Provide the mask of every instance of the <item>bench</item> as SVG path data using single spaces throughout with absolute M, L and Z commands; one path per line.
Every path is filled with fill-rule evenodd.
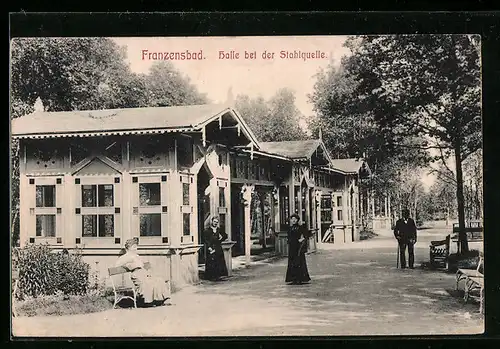
M 482 314 L 484 303 L 484 285 L 483 262 L 483 257 L 484 256 L 480 255 L 477 269 L 458 269 L 456 276 L 456 290 L 460 289 L 459 288 L 459 282 L 463 280 L 465 281 L 464 290 L 464 302 L 466 302 L 472 297 L 474 297 L 473 293 L 479 290 L 480 306 L 480 311 Z
M 130 274 L 129 270 L 121 266 L 115 267 L 108 268 L 109 277 L 110 277 L 113 289 L 114 295 L 114 299 L 113 310 L 118 303 L 124 299 L 131 299 L 134 303 L 134 307 L 137 308 L 137 292 L 136 288 L 132 285 L 127 285 L 123 277 L 123 276 L 128 274 L 128 280 L 132 283 L 130 279 Z M 115 276 L 120 275 L 121 277 L 121 283 L 115 282 Z M 131 296 L 127 294 L 133 294 Z
M 130 278 L 130 271 L 122 266 L 112 267 L 108 268 L 108 273 L 112 284 L 114 295 L 114 302 L 113 308 L 114 310 L 117 304 L 124 299 L 130 299 L 134 302 L 134 307 L 137 308 L 137 291 L 132 282 Z M 143 263 L 146 270 L 150 269 L 150 262 Z M 116 276 L 120 276 L 120 282 L 116 282 L 118 281 Z M 124 278 L 126 274 L 128 277 Z M 126 281 L 126 280 L 128 281 L 128 286 Z
M 440 267 L 447 268 L 448 259 L 450 252 L 450 234 L 443 240 L 435 241 L 431 241 L 429 248 L 430 258 L 430 262 L 432 268 Z

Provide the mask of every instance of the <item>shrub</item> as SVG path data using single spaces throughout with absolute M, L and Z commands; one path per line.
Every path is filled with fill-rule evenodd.
M 81 295 L 87 292 L 89 285 L 89 274 L 90 266 L 83 261 L 80 254 L 57 253 L 52 251 L 47 245 L 36 244 L 32 244 L 18 250 L 19 283 L 18 284 L 20 298 L 33 297 L 54 295 L 59 292 L 65 295 Z

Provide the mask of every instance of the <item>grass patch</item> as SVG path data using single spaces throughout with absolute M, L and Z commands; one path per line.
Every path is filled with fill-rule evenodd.
M 104 311 L 112 308 L 112 297 L 99 295 L 84 295 L 82 296 L 56 296 L 44 296 L 17 302 L 16 309 L 18 316 L 29 316 L 27 317 L 53 315 L 55 316 L 94 313 Z

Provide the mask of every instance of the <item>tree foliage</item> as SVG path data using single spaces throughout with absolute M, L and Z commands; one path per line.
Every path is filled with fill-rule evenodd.
M 441 155 L 435 157 L 444 161 L 451 156 L 455 157 L 456 173 L 456 185 L 461 247 L 462 252 L 469 250 L 464 229 L 465 224 L 462 161 L 482 147 L 480 99 L 480 51 L 477 37 L 465 35 L 400 35 L 396 36 L 366 36 L 346 41 L 353 54 L 345 62 L 346 69 L 360 82 L 355 91 L 358 105 L 370 109 L 374 118 L 379 125 L 388 145 L 393 148 L 401 147 L 409 135 L 419 138 L 419 144 L 413 146 L 421 149 L 437 149 Z
M 307 136 L 300 126 L 300 122 L 301 114 L 295 104 L 295 96 L 294 92 L 286 88 L 282 88 L 273 96 L 267 101 L 263 97 L 251 98 L 245 95 L 237 95 L 235 102 L 235 106 L 260 141 L 281 141 L 305 139 Z

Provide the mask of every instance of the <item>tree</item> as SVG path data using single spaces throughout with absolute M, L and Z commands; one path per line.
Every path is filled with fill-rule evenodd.
M 273 96 L 267 101 L 260 97 L 252 99 L 244 95 L 237 95 L 235 102 L 236 108 L 255 133 L 257 138 L 261 141 L 284 141 L 305 139 L 306 135 L 300 126 L 300 120 L 301 114 L 295 104 L 295 96 L 294 92 L 286 88 L 282 88 Z
M 104 38 L 22 38 L 13 40 L 11 50 L 12 78 L 11 90 L 12 96 L 32 106 L 39 96 L 48 111 L 60 111 L 115 108 L 127 106 L 137 106 L 142 103 L 136 98 L 141 95 L 134 90 L 134 75 L 125 62 L 125 51 L 110 39 Z
M 320 129 L 324 143 L 335 158 L 358 158 L 362 157 L 369 163 L 373 173 L 371 181 L 362 183 L 362 192 L 372 192 L 377 198 L 390 197 L 393 216 L 400 216 L 402 208 L 406 205 L 410 208 L 415 206 L 414 200 L 409 202 L 410 193 L 403 199 L 403 193 L 417 183 L 418 179 L 405 175 L 418 173 L 419 166 L 426 164 L 428 160 L 428 154 L 423 150 L 410 146 L 419 140 L 414 137 L 408 137 L 404 142 L 405 148 L 390 147 L 387 141 L 386 131 L 376 120 L 371 106 L 359 102 L 356 92 L 362 82 L 358 77 L 345 67 L 348 62 L 346 57 L 338 67 L 331 63 L 326 69 L 322 69 L 317 73 L 313 92 L 308 96 L 316 115 L 309 123 L 309 128 L 313 134 L 318 134 Z
M 455 160 L 456 191 L 458 210 L 460 248 L 462 252 L 468 251 L 468 244 L 465 232 L 464 185 L 462 163 L 471 154 L 481 148 L 480 75 L 479 50 L 478 37 L 465 35 L 398 35 L 396 36 L 365 36 L 348 40 L 346 46 L 351 49 L 352 55 L 345 59 L 345 68 L 360 82 L 355 91 L 358 105 L 371 111 L 374 118 L 379 125 L 387 145 L 394 148 L 407 146 L 403 143 L 409 135 L 419 138 L 419 143 L 410 147 L 428 150 L 435 149 L 442 153 L 434 158 L 442 161 L 452 156 Z
M 158 61 L 153 63 L 146 78 L 145 76 L 147 95 L 147 106 L 170 106 L 189 105 L 204 104 L 208 101 L 205 95 L 199 93 L 197 89 L 190 81 L 189 77 L 183 75 L 175 68 L 171 62 Z

